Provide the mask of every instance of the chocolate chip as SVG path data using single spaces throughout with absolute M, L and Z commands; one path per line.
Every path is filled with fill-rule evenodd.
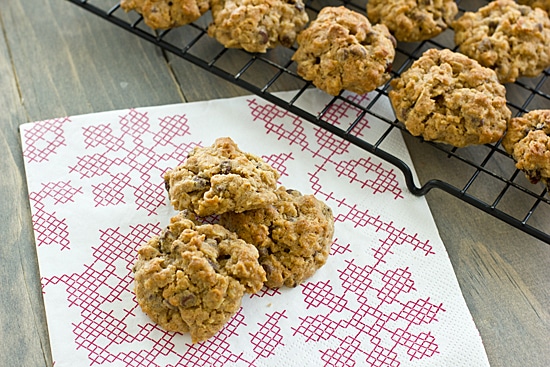
M 220 166 L 220 173 L 222 174 L 226 174 L 230 173 L 232 169 L 232 165 L 231 161 L 227 161 L 222 161 L 219 166 Z
M 390 73 L 392 69 L 393 65 L 394 64 L 390 61 L 387 61 L 386 67 L 384 71 L 384 73 Z
M 260 29 L 258 32 L 258 33 L 260 37 L 260 43 L 263 44 L 267 44 L 269 40 L 269 37 L 267 31 L 264 29 Z
M 194 306 L 195 304 L 196 296 L 189 292 L 186 292 L 185 294 L 181 296 L 180 301 L 180 305 L 185 308 L 188 308 Z
M 198 190 L 203 189 L 209 186 L 209 183 L 207 179 L 198 176 L 194 176 L 192 180 L 194 185 L 195 190 Z
M 282 36 L 279 39 L 280 44 L 284 47 L 291 47 L 293 43 L 293 39 L 287 35 L 286 34 Z

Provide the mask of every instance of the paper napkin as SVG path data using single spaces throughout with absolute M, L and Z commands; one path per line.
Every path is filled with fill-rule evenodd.
M 106 112 L 41 121 L 20 126 L 34 230 L 53 357 L 56 367 L 96 366 L 489 366 L 482 342 L 464 300 L 425 199 L 408 193 L 400 172 L 390 164 L 256 96 Z M 193 147 L 211 145 L 217 137 L 230 136 L 243 150 L 260 156 L 281 173 L 280 184 L 323 199 L 335 214 L 335 236 L 328 262 L 312 278 L 295 288 L 263 289 L 257 294 L 245 296 L 240 310 L 217 335 L 200 344 L 192 344 L 189 336 L 162 330 L 142 313 L 134 298 L 132 269 L 137 247 L 165 227 L 175 211 L 170 207 L 162 178 L 165 171 L 181 163 Z M 384 149 L 413 166 L 399 130 L 384 139 Z M 310 110 L 322 111 L 330 97 L 314 89 L 301 96 L 299 104 Z M 333 124 L 346 126 L 359 115 L 349 106 L 335 104 L 330 112 Z M 385 123 L 366 117 L 356 127 L 358 136 L 375 136 L 386 130 Z M 390 103 L 383 95 L 375 105 L 378 113 L 393 119 Z M 369 103 L 370 95 L 356 98 L 358 103 Z

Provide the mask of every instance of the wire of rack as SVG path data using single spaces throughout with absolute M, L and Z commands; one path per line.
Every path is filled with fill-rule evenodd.
M 544 220 L 550 213 L 550 199 L 546 189 L 541 185 L 531 185 L 521 172 L 516 169 L 513 160 L 501 147 L 499 143 L 460 149 L 415 138 L 421 144 L 428 144 L 437 152 L 451 159 L 458 169 L 464 169 L 470 173 L 466 182 L 451 182 L 445 178 L 432 178 L 421 184 L 416 184 L 411 168 L 404 161 L 382 148 L 384 139 L 395 130 L 410 135 L 399 121 L 377 113 L 377 101 L 387 97 L 389 82 L 377 89 L 370 98 L 367 106 L 357 103 L 352 93 L 344 93 L 334 97 L 321 112 L 306 110 L 300 106 L 299 97 L 312 85 L 297 74 L 291 57 L 296 48 L 277 47 L 264 54 L 253 54 L 237 49 L 226 49 L 207 35 L 207 28 L 211 20 L 209 12 L 195 22 L 176 29 L 155 31 L 146 26 L 138 13 L 122 11 L 119 0 L 66 0 L 104 19 L 178 57 L 183 59 L 248 91 L 363 149 L 392 164 L 402 172 L 408 189 L 416 196 L 426 195 L 431 189 L 439 189 L 550 245 L 550 230 Z M 520 115 L 534 109 L 550 107 L 550 70 L 546 70 L 537 78 L 521 79 L 506 86 L 508 104 L 514 115 Z M 448 32 L 431 40 L 415 43 L 398 43 L 392 74 L 393 79 L 409 67 L 425 50 L 432 48 L 457 50 Z M 314 19 L 323 6 L 345 6 L 364 15 L 367 0 L 310 0 L 306 4 L 310 19 Z M 357 111 L 357 117 L 346 127 L 334 125 L 328 117 L 331 105 L 344 104 Z M 357 133 L 355 128 L 364 117 L 376 119 L 385 123 L 385 132 L 373 138 L 367 138 Z M 476 9 L 489 1 L 458 0 L 459 13 Z M 480 183 L 495 186 L 494 197 L 479 197 L 475 188 Z M 266 78 L 262 80 L 247 78 L 247 71 L 254 68 L 263 68 Z M 521 212 L 507 210 L 508 201 L 523 202 Z M 292 98 L 282 99 L 275 91 L 282 90 L 296 90 Z M 476 149 L 476 155 L 470 154 Z

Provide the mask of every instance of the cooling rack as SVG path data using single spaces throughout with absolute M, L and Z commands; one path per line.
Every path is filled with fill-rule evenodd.
M 207 35 L 207 28 L 211 20 L 209 11 L 192 24 L 170 30 L 154 31 L 144 24 L 142 17 L 135 12 L 126 13 L 121 8 L 118 0 L 66 0 L 88 11 L 157 46 L 162 49 L 273 103 L 379 157 L 394 165 L 403 173 L 407 187 L 414 195 L 424 195 L 433 189 L 439 189 L 550 245 L 550 224 L 546 219 L 550 217 L 550 199 L 544 186 L 529 183 L 522 172 L 517 170 L 511 157 L 501 148 L 499 143 L 458 149 L 442 144 L 426 142 L 419 138 L 411 138 L 419 144 L 427 144 L 439 157 L 444 156 L 455 171 L 465 172 L 466 179 L 448 176 L 431 178 L 417 185 L 410 167 L 402 160 L 384 149 L 384 139 L 395 131 L 411 136 L 397 120 L 378 113 L 378 103 L 387 96 L 389 82 L 370 94 L 367 105 L 357 102 L 357 96 L 347 92 L 333 98 L 322 111 L 309 111 L 301 107 L 299 101 L 303 93 L 314 86 L 297 75 L 294 63 L 290 60 L 296 48 L 278 47 L 263 54 L 253 54 L 234 49 L 226 49 Z M 550 108 L 550 71 L 546 70 L 538 78 L 526 78 L 506 85 L 508 105 L 515 117 L 533 109 Z M 434 39 L 417 43 L 398 43 L 392 74 L 393 79 L 411 65 L 425 50 L 432 48 L 456 50 L 450 29 Z M 355 11 L 365 14 L 367 0 L 310 0 L 305 4 L 311 20 L 323 7 L 343 5 Z M 337 126 L 331 122 L 331 108 L 336 105 L 354 110 L 357 114 L 348 126 Z M 358 133 L 356 128 L 364 118 L 383 122 L 384 132 L 373 137 L 366 137 Z M 466 11 L 474 11 L 489 1 L 463 0 L 458 2 L 459 15 Z M 283 99 L 275 93 L 282 90 L 296 90 L 294 97 Z M 493 188 L 488 195 L 486 187 Z

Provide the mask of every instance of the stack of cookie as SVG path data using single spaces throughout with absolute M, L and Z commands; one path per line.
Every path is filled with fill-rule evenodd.
M 334 219 L 331 209 L 312 195 L 303 195 L 295 190 L 288 190 L 276 184 L 280 174 L 259 157 L 242 151 L 230 138 L 218 138 L 212 146 L 194 149 L 183 164 L 166 173 L 165 181 L 171 204 L 179 213 L 173 217 L 165 230 L 140 247 L 134 269 L 136 298 L 142 309 L 151 319 L 167 330 L 190 333 L 193 343 L 206 340 L 220 330 L 239 309 L 244 293 L 256 293 L 263 287 L 295 287 L 309 277 L 327 261 L 334 231 Z

